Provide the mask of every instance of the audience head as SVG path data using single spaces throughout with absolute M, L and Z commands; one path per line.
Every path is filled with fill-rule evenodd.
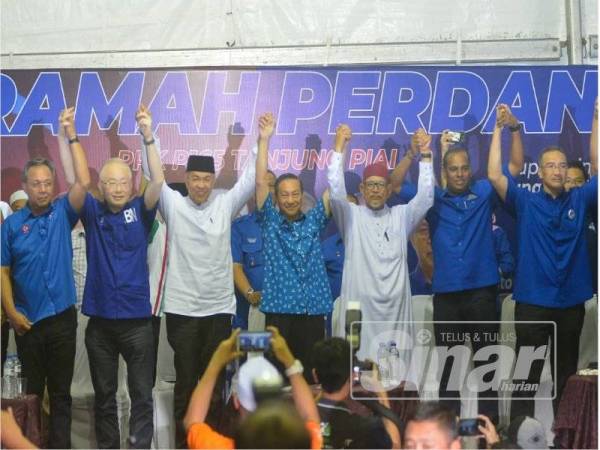
M 573 161 L 569 161 L 568 164 L 565 182 L 564 186 L 566 191 L 568 191 L 573 188 L 582 186 L 589 178 L 589 176 L 582 162 L 578 160 Z
M 280 392 L 283 380 L 277 369 L 267 360 L 262 355 L 255 357 L 249 358 L 245 363 L 241 365 L 234 381 L 234 386 L 235 400 L 239 407 L 242 417 L 248 413 L 256 410 L 258 402 L 255 393 L 257 388 L 262 391 L 267 390 L 271 391 L 276 390 Z
M 196 205 L 200 205 L 208 200 L 216 182 L 214 160 L 213 156 L 197 155 L 191 155 L 188 159 L 186 170 L 185 184 L 188 192 L 189 197 Z
M 345 389 L 349 390 L 351 355 L 350 344 L 344 339 L 335 337 L 327 339 L 317 342 L 314 346 L 312 351 L 313 365 L 313 376 L 316 382 L 321 384 L 323 390 L 327 393 L 334 393 Z
M 121 210 L 131 198 L 133 193 L 133 178 L 131 169 L 129 165 L 119 158 L 111 158 L 106 161 L 102 167 L 99 175 L 100 179 L 99 188 L 110 210 L 114 212 Z
M 469 155 L 467 149 L 460 147 L 453 147 L 444 154 L 442 164 L 442 169 L 446 178 L 447 186 L 448 191 L 454 194 L 462 194 L 468 190 L 471 180 L 471 168 Z
M 293 406 L 281 400 L 277 401 L 273 400 L 263 404 L 255 411 L 249 414 L 241 423 L 234 435 L 235 448 L 242 449 L 305 449 L 311 448 L 311 437 L 304 422 Z
M 296 220 L 301 214 L 301 209 L 303 201 L 303 183 L 297 175 L 290 173 L 285 173 L 277 178 L 274 186 L 275 194 L 275 199 L 281 213 L 289 220 Z
M 532 417 L 528 416 L 519 416 L 511 421 L 507 433 L 508 440 L 519 445 L 521 448 L 532 449 L 549 449 L 544 427 L 539 421 Z
M 538 173 L 543 185 L 545 191 L 557 195 L 563 191 L 565 183 L 567 170 L 567 160 L 566 155 L 560 147 L 556 146 L 549 146 L 542 150 L 538 159 L 539 169 Z
M 363 172 L 363 179 L 359 187 L 361 193 L 364 198 L 366 206 L 373 210 L 377 210 L 382 209 L 385 205 L 385 203 L 391 194 L 391 185 L 389 181 L 387 165 L 383 162 L 378 162 L 367 166 Z
M 420 404 L 414 416 L 408 422 L 405 431 L 404 440 L 405 448 L 410 449 L 461 449 L 461 442 L 458 434 L 457 423 L 458 418 L 455 413 L 447 407 L 437 402 L 425 402 Z
M 28 200 L 28 194 L 23 190 L 17 190 L 10 195 L 9 200 L 9 204 L 13 212 L 15 212 L 23 208 L 26 204 Z
M 50 160 L 43 158 L 34 158 L 26 163 L 22 175 L 22 186 L 28 197 L 29 206 L 34 212 L 38 211 L 42 211 L 48 208 L 54 196 L 55 186 L 55 169 L 53 164 Z

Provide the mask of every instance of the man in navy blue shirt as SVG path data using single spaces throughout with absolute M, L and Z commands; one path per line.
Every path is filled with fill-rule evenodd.
M 119 448 L 121 444 L 117 411 L 116 394 L 118 387 L 119 354 L 126 362 L 131 409 L 128 446 L 132 448 L 150 448 L 153 435 L 153 401 L 152 394 L 154 366 L 154 339 L 150 301 L 147 255 L 148 242 L 164 177 L 152 132 L 150 112 L 142 105 L 137 112 L 136 117 L 148 159 L 150 179 L 142 197 L 132 197 L 132 173 L 130 167 L 118 158 L 108 159 L 101 169 L 99 187 L 105 201 L 100 201 L 87 194 L 82 212 L 82 219 L 86 232 L 88 267 L 82 307 L 82 312 L 90 317 L 85 335 L 85 341 L 95 395 L 95 428 L 98 448 Z
M 250 306 L 258 307 L 262 296 L 264 272 L 263 238 L 256 212 L 252 212 L 235 220 L 232 225 L 231 236 L 234 282 L 236 290 L 236 314 L 233 324 L 234 328 L 248 329 L 248 323 Z M 274 193 L 276 176 L 272 171 L 268 171 L 267 178 L 270 194 Z
M 488 177 L 501 198 L 505 201 L 511 213 L 516 216 L 518 252 L 513 298 L 516 302 L 515 312 L 517 356 L 522 347 L 543 348 L 551 337 L 551 350 L 550 361 L 553 369 L 555 401 L 554 406 L 556 411 L 566 381 L 577 369 L 579 339 L 584 317 L 584 302 L 592 297 L 592 283 L 585 237 L 586 214 L 597 201 L 597 149 L 592 147 L 590 153 L 593 177 L 590 182 L 567 192 L 564 187 L 568 165 L 565 153 L 557 146 L 546 147 L 540 154 L 538 163 L 540 168 L 539 174 L 543 189 L 535 193 L 518 186 L 515 178 L 502 172 L 501 165 L 501 145 L 500 140 L 501 126 L 497 123 L 492 138 L 488 166 Z M 528 415 L 533 416 L 535 389 L 513 392 L 513 399 L 519 398 L 511 404 L 511 416 Z M 522 380 L 513 379 L 513 383 L 524 382 L 534 389 L 539 383 L 544 361 L 538 359 L 533 361 L 531 368 Z M 555 332 L 552 324 L 518 322 L 549 321 L 555 323 Z
M 481 323 L 498 320 L 496 304 L 499 276 L 491 222 L 492 213 L 498 202 L 498 198 L 489 180 L 473 180 L 469 155 L 464 143 L 451 146 L 448 132 L 442 135 L 442 187 L 435 190 L 434 206 L 426 213 L 431 235 L 434 265 L 432 282 L 434 330 L 436 345 L 450 348 L 470 342 L 474 353 L 489 345 L 496 345 L 497 324 Z M 520 134 L 520 124 L 506 105 L 500 105 L 502 124 L 510 129 L 512 144 L 508 170 L 515 175 L 521 171 L 523 163 L 523 151 Z M 452 367 L 458 362 L 453 358 L 446 358 L 440 378 L 439 395 L 460 416 L 460 386 L 449 386 Z M 497 400 L 485 400 L 485 398 L 497 398 L 497 392 L 491 388 L 479 391 L 479 412 L 495 420 L 498 416 Z M 402 161 L 391 176 L 397 190 L 406 170 L 405 165 Z M 401 197 L 412 198 L 414 189 L 411 185 L 402 185 Z M 475 365 L 481 365 L 488 361 L 478 361 Z
M 74 164 L 75 180 L 66 196 L 55 199 L 55 169 L 51 162 L 43 158 L 36 158 L 26 163 L 22 177 L 23 187 L 29 198 L 26 206 L 6 219 L 2 226 L 1 269 L 1 288 L 2 304 L 15 332 L 18 355 L 22 363 L 22 374 L 27 380 L 27 392 L 43 398 L 46 383 L 50 400 L 49 448 L 71 448 L 71 399 L 70 390 L 73 374 L 76 343 L 77 316 L 75 308 L 76 296 L 72 265 L 71 230 L 78 220 L 90 182 L 85 154 L 76 135 L 73 124 L 74 108 L 69 108 L 61 112 L 59 120 L 61 127 L 65 127 Z

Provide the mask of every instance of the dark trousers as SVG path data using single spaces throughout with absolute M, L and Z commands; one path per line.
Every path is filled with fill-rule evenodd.
M 167 337 L 170 345 L 174 351 L 174 363 L 176 374 L 176 380 L 174 388 L 174 415 L 176 426 L 176 433 L 175 442 L 177 448 L 186 448 L 186 435 L 183 423 L 190 397 L 200 378 L 204 372 L 215 350 L 221 341 L 229 337 L 231 331 L 232 315 L 226 314 L 220 314 L 204 317 L 192 317 L 166 313 Z M 223 404 L 220 392 L 224 384 L 224 373 L 222 372 L 215 388 L 206 422 L 214 428 L 218 425 Z
M 88 323 L 85 335 L 85 343 L 88 354 L 91 377 L 95 394 L 95 428 L 98 448 L 120 448 L 120 437 L 116 396 L 118 388 L 118 377 L 119 355 L 123 356 L 127 366 L 127 381 L 131 404 L 128 444 L 130 448 L 150 448 L 153 435 L 153 402 L 152 393 L 153 381 L 152 376 L 154 364 L 153 335 L 151 319 L 107 319 L 92 317 Z
M 300 360 L 304 368 L 304 377 L 310 385 L 314 383 L 311 370 L 312 364 L 311 355 L 314 344 L 325 338 L 325 330 L 324 315 L 311 315 L 279 314 L 267 313 L 265 319 L 266 326 L 275 326 L 286 341 L 290 350 L 296 359 Z M 271 359 L 275 366 L 283 373 L 283 368 L 279 362 Z
M 73 376 L 76 342 L 77 315 L 74 306 L 66 310 L 58 314 L 44 319 L 34 324 L 28 332 L 21 336 L 15 335 L 18 354 L 22 364 L 22 375 L 27 378 L 27 393 L 36 395 L 42 400 L 46 384 L 48 389 L 50 409 L 48 448 L 71 448 L 71 409 L 72 401 L 70 389 Z
M 7 358 L 7 353 L 9 338 L 10 325 L 8 321 L 7 321 L 1 325 L 1 338 L 0 336 L 1 341 L 0 346 L 1 364 L 0 368 L 2 377 L 4 374 L 4 365 Z
M 550 343 L 550 359 L 553 377 L 556 370 L 553 391 L 556 397 L 553 401 L 554 411 L 557 411 L 561 395 L 567 380 L 572 374 L 576 373 L 579 353 L 579 341 L 585 313 L 585 308 L 583 304 L 564 309 L 548 308 L 521 303 L 517 303 L 515 307 L 516 351 L 517 356 L 522 347 L 529 346 L 536 348 Z M 511 406 L 511 419 L 523 415 L 534 416 L 534 398 L 536 390 L 525 392 L 513 391 Z M 539 383 L 543 367 L 544 361 L 539 359 L 534 361 L 525 382 L 534 384 Z M 550 324 L 518 324 L 527 321 L 551 321 L 556 323 L 556 348 L 554 348 L 554 327 Z M 553 365 L 556 356 L 557 366 Z M 513 379 L 513 383 L 521 381 Z
M 436 345 L 450 348 L 460 345 L 471 344 L 473 355 L 486 346 L 498 344 L 498 325 L 486 323 L 464 323 L 468 321 L 475 322 L 497 321 L 498 316 L 496 307 L 497 285 L 449 293 L 435 294 L 433 298 L 434 309 L 433 314 Z M 459 360 L 450 357 L 446 360 L 439 378 L 440 382 L 439 393 L 441 401 L 451 408 L 460 416 L 460 391 L 448 388 L 453 366 L 459 364 Z M 480 413 L 497 422 L 498 416 L 498 391 L 493 389 L 482 389 L 478 394 L 478 408 Z M 474 366 L 478 367 L 489 362 L 485 361 L 474 361 Z M 438 323 L 438 321 L 450 321 L 454 323 Z
M 153 376 L 152 374 L 153 386 L 154 387 L 156 383 L 157 370 L 158 356 L 159 342 L 161 323 L 161 316 L 153 316 L 152 319 L 153 341 L 154 357 Z

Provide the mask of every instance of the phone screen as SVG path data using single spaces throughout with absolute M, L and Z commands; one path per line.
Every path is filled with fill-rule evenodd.
M 477 426 L 481 424 L 481 422 L 478 418 L 469 418 L 467 419 L 460 419 L 458 427 L 458 434 L 461 436 L 475 436 L 481 434 Z
M 268 351 L 270 347 L 271 333 L 269 332 L 254 332 L 244 331 L 239 334 L 238 339 L 238 350 L 245 352 L 264 352 Z

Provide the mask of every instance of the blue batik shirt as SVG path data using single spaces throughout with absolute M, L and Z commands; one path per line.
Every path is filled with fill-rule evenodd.
M 260 310 L 265 313 L 323 315 L 331 311 L 332 305 L 332 298 L 320 244 L 320 234 L 327 224 L 328 220 L 323 201 L 319 201 L 315 207 L 295 221 L 289 221 L 275 208 L 270 194 L 262 207 L 257 213 L 263 235 L 264 251 L 266 262 L 262 297 Z

